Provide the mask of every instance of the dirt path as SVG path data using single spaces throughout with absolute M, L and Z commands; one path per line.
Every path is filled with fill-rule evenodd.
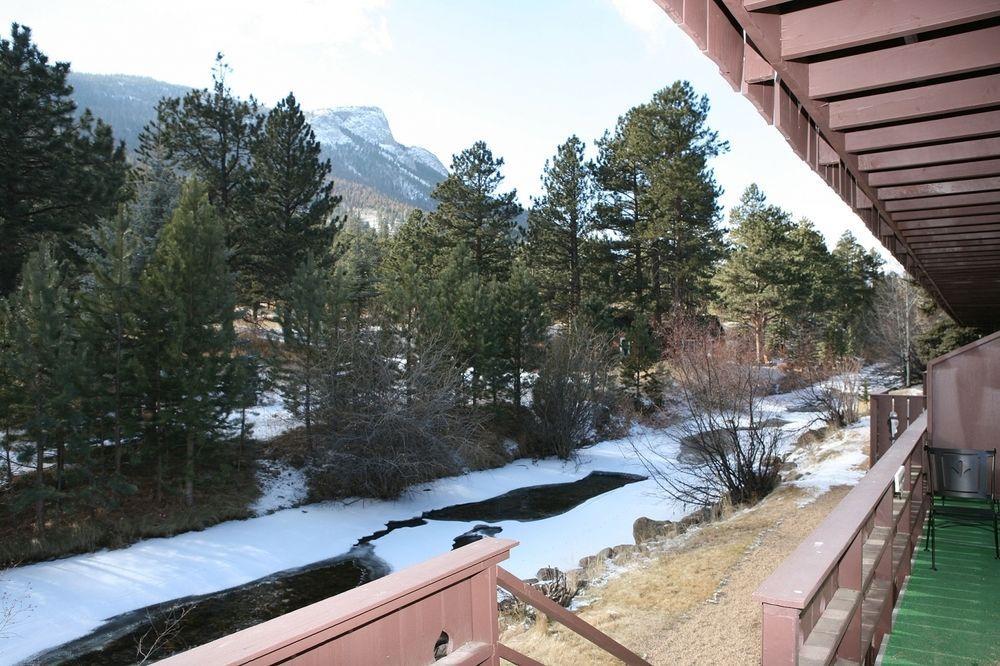
M 579 613 L 582 617 L 655 664 L 758 664 L 760 659 L 760 607 L 750 598 L 755 589 L 845 495 L 848 487 L 836 487 L 803 507 L 804 491 L 785 486 L 758 506 L 701 529 L 669 551 L 634 562 L 629 571 L 612 578 L 593 593 L 594 602 Z M 547 664 L 612 664 L 619 663 L 561 627 L 542 623 L 525 630 L 519 627 L 505 631 L 502 640 L 508 645 Z

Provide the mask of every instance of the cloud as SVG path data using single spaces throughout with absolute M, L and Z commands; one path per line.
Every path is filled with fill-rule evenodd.
M 657 46 L 663 44 L 665 40 L 665 29 L 671 23 L 664 10 L 651 0 L 608 0 L 613 7 L 627 24 L 640 33 L 650 46 Z

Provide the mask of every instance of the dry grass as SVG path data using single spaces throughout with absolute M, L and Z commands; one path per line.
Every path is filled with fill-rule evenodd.
M 579 613 L 581 617 L 655 664 L 759 664 L 760 609 L 749 597 L 759 584 L 845 494 L 848 488 L 836 488 L 803 508 L 798 506 L 805 493 L 793 487 L 782 487 L 758 506 L 697 530 L 664 552 L 630 563 L 628 572 L 614 577 L 591 593 L 594 601 Z M 550 665 L 615 664 L 620 663 L 561 626 L 541 622 L 528 629 L 517 627 L 506 630 L 501 639 L 506 645 Z

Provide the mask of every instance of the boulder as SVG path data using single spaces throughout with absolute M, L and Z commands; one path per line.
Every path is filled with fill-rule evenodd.
M 567 588 L 573 590 L 574 594 L 585 588 L 589 585 L 589 580 L 585 571 L 579 568 L 567 571 L 565 575 Z
M 633 536 L 636 544 L 642 544 L 651 541 L 676 536 L 677 532 L 677 527 L 675 523 L 669 520 L 659 521 L 644 517 L 640 517 L 633 523 Z

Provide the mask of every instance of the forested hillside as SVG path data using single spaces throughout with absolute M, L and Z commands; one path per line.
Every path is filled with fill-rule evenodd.
M 330 174 L 335 181 L 336 194 L 342 197 L 341 208 L 343 212 L 383 230 L 396 228 L 413 208 L 431 209 L 434 204 L 430 195 L 434 187 L 446 174 L 446 169 L 435 156 L 423 148 L 404 146 L 394 139 L 386 116 L 377 107 L 341 107 L 305 113 L 314 130 L 324 158 L 331 162 Z M 156 117 L 156 106 L 163 97 L 183 97 L 189 88 L 144 77 L 121 75 L 102 75 L 71 72 L 68 78 L 78 117 L 88 109 L 111 127 L 117 140 L 123 141 L 130 156 L 138 149 L 140 135 L 144 127 Z
M 728 145 L 708 124 L 709 99 L 679 80 L 624 113 L 591 146 L 575 135 L 556 146 L 541 175 L 542 194 L 528 203 L 504 185 L 504 160 L 480 140 L 454 156 L 427 209 L 408 212 L 358 193 L 355 211 L 383 207 L 401 221 L 385 234 L 345 215 L 335 164 L 292 92 L 270 109 L 232 94 L 223 60 L 215 62 L 213 87 L 203 90 L 156 89 L 155 115 L 138 132 L 132 161 L 105 120 L 78 113 L 69 89 L 68 66 L 48 61 L 22 26 L 0 45 L 0 192 L 0 429 L 3 433 L 1 558 L 8 563 L 182 530 L 245 514 L 258 460 L 265 455 L 292 461 L 308 473 L 312 498 L 397 496 L 414 483 L 501 463 L 513 455 L 572 457 L 574 450 L 669 405 L 683 381 L 677 354 L 697 347 L 753 350 L 749 368 L 780 365 L 789 378 L 806 369 L 842 367 L 844 359 L 886 359 L 918 376 L 920 336 L 937 351 L 970 333 L 953 328 L 904 278 L 883 275 L 879 260 L 846 232 L 831 251 L 814 225 L 773 205 L 755 185 L 726 216 L 711 163 Z M 294 429 L 267 444 L 256 441 L 245 411 L 275 393 L 296 420 Z M 412 155 L 412 173 L 431 185 L 433 166 Z M 887 319 L 901 301 L 912 316 Z

